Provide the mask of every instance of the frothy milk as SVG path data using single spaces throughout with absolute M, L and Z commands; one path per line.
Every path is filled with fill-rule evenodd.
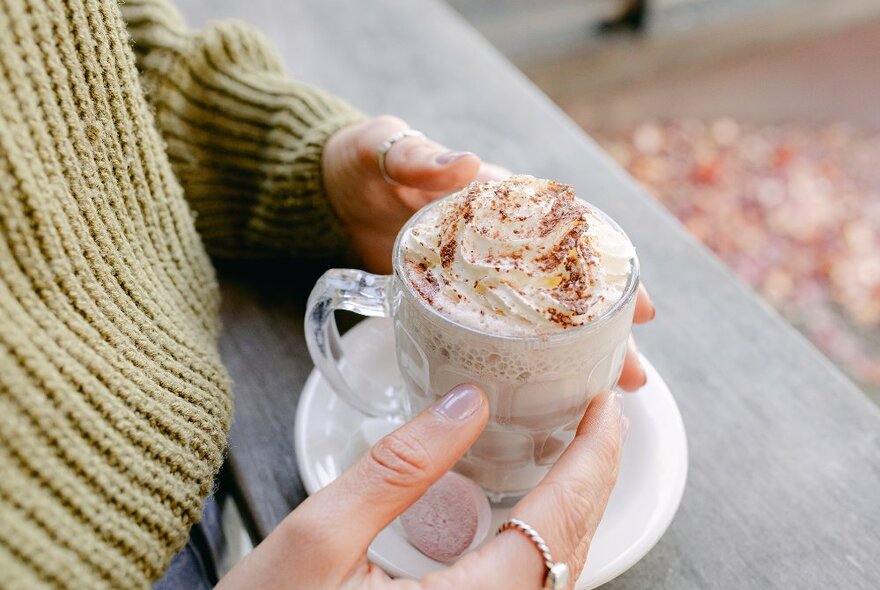
M 605 216 L 577 199 L 569 186 L 528 176 L 516 176 L 504 181 L 473 184 L 422 212 L 402 232 L 394 255 L 406 294 L 397 298 L 395 326 L 399 364 L 412 400 L 414 414 L 459 383 L 468 382 L 482 386 L 491 403 L 488 427 L 456 468 L 479 483 L 493 500 L 522 495 L 535 486 L 572 439 L 578 423 L 592 397 L 614 385 L 621 369 L 631 322 L 637 278 L 635 252 L 628 238 Z

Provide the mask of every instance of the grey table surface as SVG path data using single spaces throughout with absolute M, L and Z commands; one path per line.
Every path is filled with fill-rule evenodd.
M 648 196 L 551 102 L 441 1 L 433 0 L 179 0 L 180 7 L 193 26 L 216 18 L 237 17 L 254 24 L 275 42 L 294 76 L 339 94 L 369 113 L 395 113 L 450 147 L 472 150 L 511 169 L 567 182 L 618 220 L 634 239 L 642 260 L 644 278 L 659 309 L 657 321 L 636 333 L 642 349 L 668 381 L 681 410 L 689 437 L 690 473 L 680 510 L 657 547 L 607 588 L 880 588 L 880 410 L 781 318 L 759 300 Z M 231 439 L 230 466 L 257 536 L 265 536 L 304 496 L 295 465 L 292 430 L 298 393 L 312 367 L 302 335 L 303 301 L 316 269 L 262 270 L 258 268 L 224 272 L 222 352 L 236 382 L 236 417 Z

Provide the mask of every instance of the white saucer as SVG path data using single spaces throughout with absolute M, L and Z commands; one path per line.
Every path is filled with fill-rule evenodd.
M 636 394 L 627 396 L 625 412 L 631 423 L 623 454 L 616 486 L 612 494 L 604 517 L 594 537 L 585 568 L 576 585 L 577 590 L 591 589 L 616 577 L 632 566 L 654 546 L 668 527 L 680 503 L 686 480 L 688 455 L 684 425 L 671 392 L 653 366 L 643 358 L 648 377 L 647 385 Z M 298 406 L 294 436 L 299 471 L 307 493 L 314 493 L 335 479 L 366 447 L 359 430 L 364 417 L 339 399 L 317 370 L 313 370 L 303 389 Z M 344 372 L 352 384 L 362 390 L 367 387 L 382 389 L 401 380 L 396 365 L 393 334 L 390 319 L 369 318 L 356 326 L 343 337 Z M 395 522 L 380 533 L 370 548 L 368 558 L 392 575 L 417 578 L 445 566 L 425 556 L 406 542 L 399 524 Z M 495 507 L 491 532 L 506 518 L 507 509 Z

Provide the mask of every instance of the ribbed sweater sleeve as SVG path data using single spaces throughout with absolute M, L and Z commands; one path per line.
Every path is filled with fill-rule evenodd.
M 290 79 L 270 44 L 257 32 L 241 22 L 216 22 L 197 32 L 188 32 L 178 11 L 165 0 L 127 0 L 121 5 L 148 97 L 155 110 L 156 119 L 175 172 L 196 215 L 196 225 L 211 255 L 223 257 L 246 257 L 268 255 L 321 256 L 340 254 L 346 250 L 345 233 L 323 193 L 321 167 L 322 148 L 332 133 L 365 117 L 345 102 L 308 85 Z
M 115 0 L 0 0 L 0 588 L 29 590 L 44 588 L 96 589 L 146 588 L 165 571 L 173 555 L 183 546 L 223 461 L 232 409 L 230 385 L 216 348 L 218 289 L 212 269 L 142 91 L 127 33 Z

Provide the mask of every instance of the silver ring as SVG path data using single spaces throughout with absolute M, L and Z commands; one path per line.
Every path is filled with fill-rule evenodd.
M 385 158 L 387 153 L 396 142 L 408 137 L 425 137 L 423 133 L 414 129 L 407 129 L 397 132 L 388 137 L 377 149 L 379 171 L 387 183 L 394 185 L 399 185 L 400 183 L 393 179 L 387 172 L 385 164 Z
M 496 535 L 510 529 L 514 529 L 522 533 L 534 544 L 541 554 L 546 568 L 546 574 L 544 582 L 544 590 L 565 590 L 568 586 L 570 575 L 568 567 L 564 562 L 554 562 L 551 555 L 548 547 L 542 537 L 529 525 L 523 521 L 518 519 L 510 519 L 501 524 Z

